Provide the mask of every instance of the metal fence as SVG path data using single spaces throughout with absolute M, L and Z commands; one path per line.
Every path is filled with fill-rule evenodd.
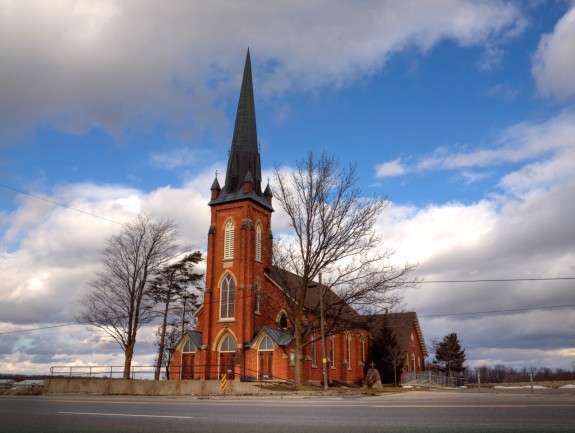
M 242 381 L 251 382 L 276 382 L 291 383 L 289 379 L 276 376 L 271 374 L 261 375 L 256 371 L 245 368 L 241 368 L 241 374 L 237 378 L 234 370 L 229 370 L 221 371 L 221 366 L 213 364 L 194 366 L 193 369 L 184 366 L 180 367 L 176 366 L 171 367 L 167 372 L 165 367 L 161 369 L 160 380 L 196 380 L 201 378 L 208 380 L 219 380 L 222 373 L 226 373 L 229 379 L 234 379 L 238 378 Z M 124 366 L 51 366 L 50 371 L 51 377 L 87 378 L 90 379 L 122 379 L 124 375 Z M 137 365 L 130 368 L 130 379 L 144 379 L 153 380 L 155 375 L 156 366 L 150 365 Z
M 466 382 L 466 378 L 462 377 L 458 377 L 448 376 L 445 374 L 429 370 L 427 371 L 403 373 L 401 377 L 401 385 L 404 386 L 408 385 L 417 386 L 441 387 L 450 388 L 459 388 L 465 386 Z
M 62 376 L 78 378 L 103 378 L 107 379 L 112 378 L 120 379 L 123 378 L 124 370 L 124 366 L 53 366 L 49 369 L 52 376 Z M 132 366 L 130 372 L 130 379 L 153 379 L 156 368 L 155 366 Z

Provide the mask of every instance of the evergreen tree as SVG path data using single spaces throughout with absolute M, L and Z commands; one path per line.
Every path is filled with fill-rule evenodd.
M 195 267 L 202 259 L 201 253 L 197 251 L 187 255 L 177 262 L 165 266 L 157 272 L 156 276 L 150 285 L 149 291 L 161 310 L 162 322 L 157 332 L 158 340 L 158 356 L 156 362 L 155 380 L 159 379 L 162 363 L 167 362 L 165 354 L 166 342 L 170 342 L 170 337 L 173 337 L 174 323 L 180 323 L 180 337 L 186 331 L 186 325 L 190 323 L 189 316 L 196 310 L 199 291 L 198 283 L 204 278 L 203 273 L 196 272 Z M 173 325 L 168 329 L 168 324 Z M 168 340 L 166 338 L 168 330 Z
M 386 318 L 382 327 L 373 329 L 371 332 L 373 337 L 373 342 L 370 351 L 371 358 L 380 374 L 382 383 L 393 383 L 397 386 L 397 377 L 403 367 L 405 360 L 405 355 L 399 348 L 395 334 L 389 325 Z
M 465 350 L 462 348 L 458 339 L 457 333 L 451 333 L 443 337 L 445 338 L 441 341 L 434 340 L 432 344 L 435 354 L 434 364 L 437 364 L 442 371 L 447 371 L 448 376 L 450 376 L 452 371 L 459 372 L 464 371 L 465 354 Z

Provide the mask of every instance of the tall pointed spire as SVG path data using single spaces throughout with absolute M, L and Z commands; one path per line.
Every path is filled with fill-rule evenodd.
M 226 174 L 225 185 L 217 197 L 211 201 L 209 205 L 243 199 L 248 196 L 272 210 L 271 205 L 264 196 L 261 189 L 261 166 L 257 134 L 255 108 L 250 53 L 248 48 L 244 69 L 232 141 Z M 254 187 L 246 190 L 242 187 L 245 182 L 251 183 Z

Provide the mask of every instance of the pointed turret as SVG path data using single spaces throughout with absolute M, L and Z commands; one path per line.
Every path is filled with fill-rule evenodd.
M 256 125 L 256 120 L 252 76 L 250 53 L 248 49 L 246 58 L 232 141 L 228 162 L 224 187 L 217 196 L 212 198 L 211 205 L 250 198 L 261 204 L 265 207 L 273 211 L 270 202 L 264 198 L 261 188 L 261 167 Z M 246 180 L 254 186 L 244 187 Z
M 217 173 L 213 183 L 211 187 L 211 194 L 212 192 L 211 198 L 212 200 L 218 197 L 219 194 L 221 190 L 217 177 Z
M 272 204 L 273 193 L 272 192 L 269 184 L 269 180 L 268 178 L 268 183 L 264 192 L 264 196 L 270 205 Z

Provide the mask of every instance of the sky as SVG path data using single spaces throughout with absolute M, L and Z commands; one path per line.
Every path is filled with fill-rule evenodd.
M 52 365 L 123 365 L 121 348 L 94 329 L 74 323 L 100 263 L 105 240 L 142 211 L 173 220 L 179 225 L 180 242 L 205 252 L 209 222 L 209 190 L 216 172 L 225 173 L 246 52 L 250 48 L 263 175 L 274 189 L 272 171 L 275 163 L 287 169 L 309 153 L 327 151 L 343 164 L 356 164 L 363 194 L 387 197 L 389 204 L 375 224 L 397 263 L 417 263 L 414 274 L 422 283 L 403 292 L 405 309 L 417 311 L 426 343 L 455 331 L 466 352 L 469 367 L 500 364 L 516 368 L 542 367 L 570 369 L 575 358 L 575 5 L 574 1 L 352 0 L 207 2 L 134 0 L 0 0 L 0 373 L 48 373 Z M 155 358 L 153 328 L 141 329 L 133 362 L 150 366 Z M 275 236 L 291 233 L 287 220 L 277 201 L 271 225 Z

